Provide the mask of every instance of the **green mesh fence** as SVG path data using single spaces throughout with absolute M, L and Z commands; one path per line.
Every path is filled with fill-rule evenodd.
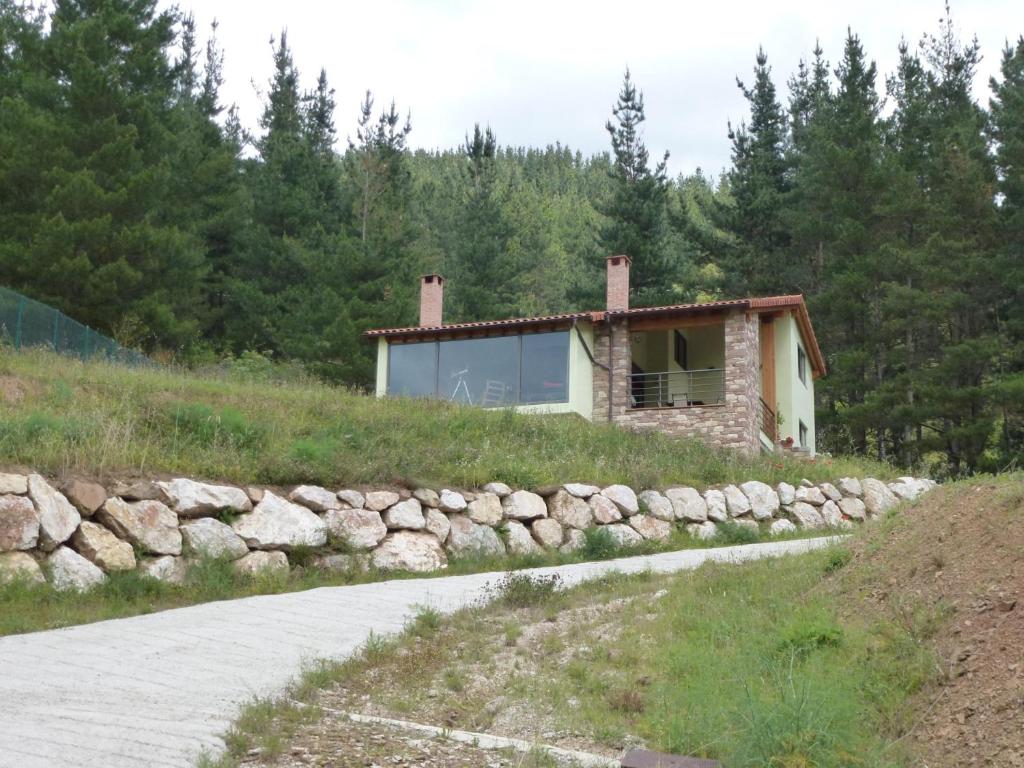
M 102 358 L 135 365 L 148 365 L 153 363 L 147 357 L 138 352 L 121 347 L 113 340 L 70 318 L 58 310 L 11 290 L 0 287 L 0 344 L 10 345 L 17 349 L 39 347 L 48 347 L 59 353 L 84 359 Z

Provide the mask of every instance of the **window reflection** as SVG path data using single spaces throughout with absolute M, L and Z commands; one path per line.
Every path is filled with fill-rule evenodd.
M 435 342 L 428 343 L 394 344 L 389 345 L 388 379 L 387 390 L 389 394 L 414 397 L 432 397 L 436 391 L 436 379 L 437 347 Z
M 489 407 L 518 404 L 558 403 L 568 401 L 569 332 L 555 332 L 408 344 L 389 344 L 388 395 L 433 396 L 454 402 Z
M 438 386 L 440 398 L 454 402 L 489 407 L 500 406 L 517 402 L 518 392 L 518 336 L 440 341 Z

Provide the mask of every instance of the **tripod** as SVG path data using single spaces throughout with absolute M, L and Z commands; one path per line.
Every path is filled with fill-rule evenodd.
M 456 401 L 461 390 L 464 394 L 467 405 L 473 405 L 472 399 L 465 377 L 469 369 L 467 368 L 451 375 L 451 378 L 458 378 L 449 400 L 452 402 Z

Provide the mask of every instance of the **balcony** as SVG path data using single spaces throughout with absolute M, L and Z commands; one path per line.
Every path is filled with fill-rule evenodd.
M 629 378 L 630 390 L 630 407 L 635 409 L 655 408 L 687 407 L 724 404 L 725 400 L 725 371 L 721 367 L 697 370 L 683 370 L 656 372 L 640 372 L 631 374 Z
M 771 407 L 767 404 L 763 398 L 759 398 L 759 408 L 758 412 L 759 422 L 759 426 L 761 433 L 767 437 L 770 444 L 773 446 L 777 439 L 777 418 L 775 413 Z

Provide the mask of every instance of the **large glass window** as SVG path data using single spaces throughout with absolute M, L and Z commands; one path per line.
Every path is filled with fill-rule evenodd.
M 487 407 L 518 404 L 567 402 L 568 398 L 569 374 L 569 332 L 556 332 L 389 345 L 388 395 L 431 396 L 455 402 Z
M 437 376 L 437 343 L 389 344 L 388 379 L 387 388 L 388 394 L 415 397 L 427 397 L 435 395 Z
M 518 337 L 514 336 L 443 341 L 439 343 L 439 360 L 438 393 L 443 399 L 459 403 L 492 407 L 518 402 Z
M 568 400 L 568 359 L 569 335 L 566 331 L 540 334 L 526 335 L 522 336 L 522 403 L 545 403 L 564 402 Z

